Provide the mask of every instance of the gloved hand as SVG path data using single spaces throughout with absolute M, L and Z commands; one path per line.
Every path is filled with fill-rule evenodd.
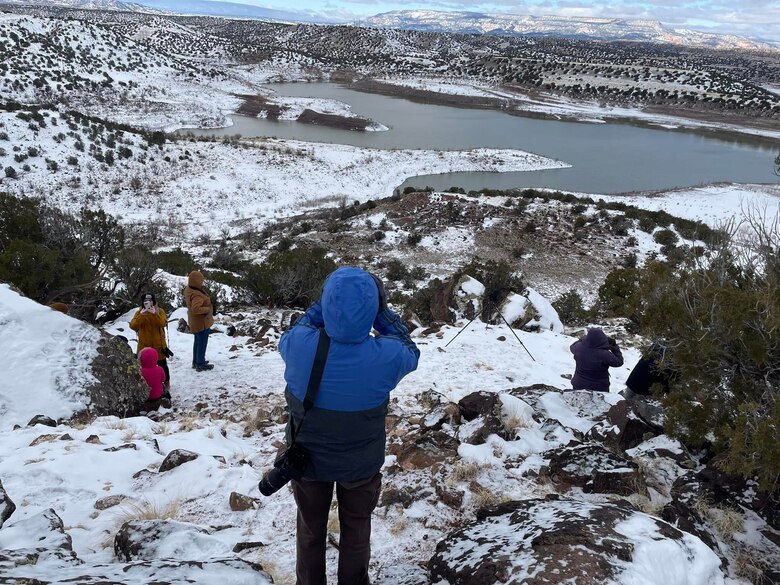
M 385 289 L 383 283 L 379 277 L 372 273 L 369 273 L 373 279 L 377 287 L 378 291 L 378 297 L 379 303 L 378 314 L 383 312 L 388 308 L 387 301 L 387 297 Z

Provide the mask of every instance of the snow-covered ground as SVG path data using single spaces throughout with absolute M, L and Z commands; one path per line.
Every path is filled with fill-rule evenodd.
M 53 507 L 63 520 L 78 557 L 91 564 L 112 563 L 112 539 L 122 522 L 131 518 L 140 506 L 174 510 L 175 520 L 228 528 L 188 542 L 159 542 L 160 550 L 175 550 L 178 559 L 204 559 L 227 555 L 237 541 L 262 541 L 265 546 L 242 555 L 260 563 L 281 583 L 293 583 L 294 563 L 295 506 L 288 487 L 261 502 L 255 511 L 231 512 L 227 499 L 232 490 L 258 498 L 257 484 L 264 469 L 272 463 L 283 426 L 278 424 L 245 436 L 245 427 L 259 410 L 267 412 L 283 402 L 283 364 L 274 343 L 262 348 L 245 337 L 231 337 L 215 332 L 210 338 L 207 356 L 216 369 L 198 374 L 190 367 L 191 337 L 169 326 L 170 346 L 176 355 L 170 361 L 175 413 L 159 422 L 143 417 L 124 419 L 103 416 L 83 425 L 12 429 L 12 424 L 26 424 L 28 412 L 57 415 L 70 403 L 68 390 L 52 392 L 30 379 L 21 378 L 12 390 L 3 385 L 0 395 L 5 403 L 12 392 L 25 397 L 26 411 L 9 411 L 0 420 L 0 480 L 17 507 L 12 524 Z M 421 412 L 421 394 L 431 390 L 454 402 L 476 390 L 497 391 L 539 383 L 565 389 L 574 365 L 567 347 L 575 340 L 561 333 L 517 333 L 536 361 L 532 360 L 506 328 L 475 323 L 444 349 L 465 322 L 443 328 L 441 335 L 416 339 L 422 353 L 418 370 L 404 379 L 394 392 L 391 413 L 409 417 Z M 376 515 L 372 541 L 374 558 L 383 565 L 426 559 L 454 516 L 452 511 L 434 503 L 418 502 L 412 511 L 388 509 Z M 532 425 L 515 441 L 496 440 L 462 454 L 464 462 L 481 461 L 480 482 L 492 491 L 519 498 L 540 495 L 539 488 L 510 470 L 519 452 L 529 458 L 523 470 L 542 465 L 543 459 L 532 456 L 557 445 L 541 439 L 539 430 Z M 168 472 L 136 475 L 142 469 L 155 470 L 172 449 L 186 449 L 201 454 L 200 458 Z M 581 428 L 594 424 L 577 416 L 556 391 L 549 394 L 549 415 Z M 39 343 L 36 352 L 24 355 L 26 367 L 54 373 L 46 339 L 33 335 L 30 343 Z M 74 320 L 40 306 L 29 314 L 45 313 L 45 323 L 31 323 L 41 329 L 61 329 Z M 639 353 L 628 348 L 625 366 L 613 370 L 612 390 L 620 390 Z M 129 496 L 124 504 L 101 511 L 94 507 L 95 500 L 113 495 Z M 107 328 L 135 340 L 127 316 Z M 31 443 L 45 433 L 68 434 L 70 439 Z M 30 301 L 14 300 L 8 291 L 2 298 L 9 305 L 35 305 Z M 329 550 L 329 577 L 335 579 L 335 550 Z M 137 447 L 113 451 L 104 450 L 130 443 Z M 229 318 L 221 317 L 215 328 L 222 331 Z M 92 435 L 98 435 L 100 444 L 85 441 Z M 174 320 L 185 314 L 179 310 L 170 316 Z

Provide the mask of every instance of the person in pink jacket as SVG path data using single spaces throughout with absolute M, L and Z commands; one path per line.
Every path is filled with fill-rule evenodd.
M 158 354 L 156 349 L 152 347 L 148 347 L 143 349 L 140 355 L 141 371 L 143 377 L 149 387 L 149 395 L 145 406 L 145 410 L 156 410 L 159 408 L 161 399 L 163 395 L 164 385 L 166 377 L 163 368 L 158 365 Z

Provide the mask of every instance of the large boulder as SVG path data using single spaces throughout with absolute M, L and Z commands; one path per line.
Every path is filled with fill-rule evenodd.
M 15 504 L 10 498 L 4 488 L 0 480 L 0 527 L 1 529 L 6 520 L 12 515 L 16 508 Z
M 4 378 L 18 382 L 13 392 L 4 396 L 4 406 L 0 411 L 0 422 L 22 424 L 35 417 L 33 424 L 39 423 L 52 425 L 52 421 L 67 419 L 79 413 L 125 416 L 138 413 L 148 395 L 148 388 L 142 378 L 133 353 L 128 345 L 88 324 L 26 298 L 6 284 L 0 283 L 0 353 L 14 357 L 6 363 Z M 25 344 L 19 344 L 18 339 L 25 339 Z
M 629 495 L 636 492 L 641 485 L 637 464 L 623 456 L 619 456 L 597 443 L 582 444 L 558 448 L 546 453 L 544 457 L 549 458 L 549 473 L 552 480 L 558 484 L 581 487 L 586 493 L 610 493 Z
M 654 401 L 636 400 L 622 400 L 611 407 L 607 413 L 605 422 L 592 428 L 589 435 L 593 439 L 624 451 L 635 447 L 647 440 L 663 433 L 663 412 L 661 406 Z
M 149 395 L 149 389 L 141 376 L 137 361 L 129 345 L 117 338 L 101 332 L 101 336 L 97 346 L 97 354 L 91 364 L 91 371 L 95 381 L 86 387 L 85 391 L 89 400 L 87 410 L 92 414 L 100 416 L 116 416 L 120 417 L 133 416 L 138 414 Z
M 687 585 L 722 585 L 724 581 L 718 557 L 697 538 L 681 531 L 660 520 L 637 511 L 627 503 L 591 503 L 550 497 L 505 503 L 495 507 L 479 510 L 476 521 L 452 533 L 439 543 L 429 565 L 431 582 L 445 582 L 462 585 L 493 585 L 497 583 L 521 583 L 525 585 L 547 585 L 555 583 L 614 585 L 637 582 L 646 585 L 666 585 L 679 582 L 683 574 Z

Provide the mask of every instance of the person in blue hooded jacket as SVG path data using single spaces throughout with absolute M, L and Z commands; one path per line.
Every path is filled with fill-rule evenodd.
M 308 452 L 308 464 L 300 481 L 292 480 L 292 489 L 298 509 L 297 522 L 297 585 L 324 585 L 326 581 L 326 545 L 328 517 L 335 484 L 340 525 L 338 585 L 367 585 L 370 554 L 371 515 L 378 502 L 381 484 L 381 469 L 385 459 L 385 421 L 390 393 L 404 376 L 416 370 L 420 353 L 397 314 L 387 306 L 384 288 L 377 278 L 360 268 L 342 267 L 330 274 L 323 285 L 321 301 L 315 304 L 280 338 L 280 352 L 285 364 L 286 398 L 292 422 L 298 429 L 304 413 L 303 404 L 319 338 L 319 331 L 323 326 L 331 341 L 319 392 L 296 437 L 296 442 Z M 286 440 L 291 443 L 291 429 L 288 423 Z

